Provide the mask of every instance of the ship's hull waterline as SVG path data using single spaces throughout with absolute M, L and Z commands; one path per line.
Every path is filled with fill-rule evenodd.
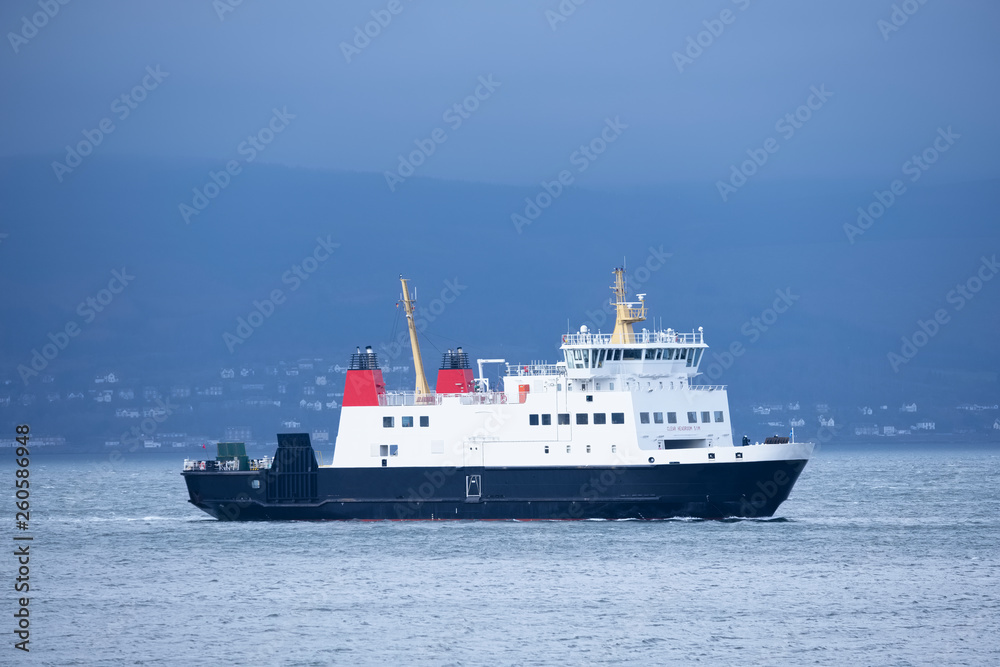
M 195 471 L 183 472 L 192 503 L 218 520 L 533 520 L 634 519 L 770 517 L 788 496 L 807 459 L 790 460 L 705 463 L 639 467 L 571 468 L 394 468 L 352 469 L 318 468 L 292 485 L 284 484 L 279 494 L 267 484 L 278 485 L 274 476 L 265 471 L 217 473 Z

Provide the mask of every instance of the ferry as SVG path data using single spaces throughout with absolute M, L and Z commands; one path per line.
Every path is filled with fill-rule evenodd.
M 635 329 L 647 316 L 645 294 L 628 301 L 624 269 L 615 269 L 611 303 L 617 316 L 612 333 L 592 332 L 584 325 L 558 339 L 562 358 L 553 363 L 512 364 L 503 359 L 477 359 L 477 376 L 463 347 L 444 353 L 433 391 L 425 376 L 414 318 L 414 301 L 405 278 L 400 279 L 416 377 L 414 391 L 387 391 L 377 356 L 370 346 L 353 354 L 346 375 L 340 422 L 331 462 L 319 464 L 308 433 L 279 434 L 275 456 L 250 460 L 242 443 L 219 442 L 215 461 L 185 460 L 183 472 L 191 504 L 220 520 L 518 520 L 770 517 L 787 498 L 813 451 L 815 444 L 788 437 L 768 437 L 761 443 L 735 442 L 726 386 L 699 383 L 699 366 L 708 348 L 701 328 L 685 333 L 669 329 Z M 502 386 L 493 387 L 484 373 L 485 364 L 503 364 Z

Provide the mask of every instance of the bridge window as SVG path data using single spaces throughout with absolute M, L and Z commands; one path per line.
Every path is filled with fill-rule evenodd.
M 413 427 L 413 416 L 403 416 L 401 419 L 401 426 L 405 428 Z
M 640 415 L 640 423 L 643 424 L 649 424 L 649 413 L 647 412 L 641 412 Z
M 714 414 L 714 418 L 715 422 L 719 423 L 724 422 L 724 420 L 723 411 L 715 411 Z
M 567 413 L 558 413 L 558 425 L 570 425 L 570 415 Z
M 658 424 L 662 424 L 663 422 L 663 413 L 661 412 L 654 412 L 653 415 L 654 423 Z
M 676 412 L 668 412 L 667 415 L 668 423 L 672 424 L 676 424 L 677 423 L 677 419 Z
M 551 414 L 543 414 L 541 415 L 542 425 L 551 425 Z
M 420 428 L 421 427 L 429 427 L 429 416 L 420 416 L 419 421 Z
M 642 349 L 624 349 L 622 355 L 622 360 L 642 360 Z
M 623 412 L 614 412 L 611 414 L 612 420 L 612 424 L 625 424 L 625 419 Z
M 576 413 L 576 424 L 580 425 L 584 425 L 588 424 L 588 413 Z
M 529 417 L 529 425 L 534 426 L 540 425 L 539 424 L 539 415 L 537 414 L 530 414 Z
M 697 423 L 697 412 L 692 411 L 688 411 L 690 412 L 687 412 L 687 419 L 689 424 L 692 424 Z
M 394 417 L 389 416 L 387 417 L 383 417 L 383 428 L 392 428 L 394 425 Z
M 593 423 L 596 425 L 602 425 L 606 424 L 606 413 L 593 413 Z
M 711 421 L 710 418 L 710 412 L 706 411 L 701 412 L 701 419 L 702 423 L 708 423 Z
M 655 360 L 657 351 L 656 349 L 645 349 L 645 360 Z
M 664 357 L 668 360 L 673 360 L 674 358 L 674 351 L 676 351 L 672 348 L 668 348 L 666 351 L 666 356 Z
M 694 349 L 687 349 L 687 362 L 686 366 L 689 367 L 693 366 L 694 363 L 695 351 Z

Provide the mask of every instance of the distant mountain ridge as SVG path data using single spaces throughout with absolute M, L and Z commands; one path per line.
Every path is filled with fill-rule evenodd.
M 652 321 L 684 331 L 703 326 L 712 349 L 702 366 L 706 381 L 730 383 L 734 401 L 756 395 L 835 401 L 908 400 L 984 400 L 997 394 L 1000 281 L 986 281 L 960 311 L 945 298 L 1000 250 L 996 181 L 913 187 L 851 243 L 844 229 L 885 185 L 751 182 L 723 204 L 710 183 L 678 184 L 657 190 L 603 191 L 568 188 L 519 234 L 510 220 L 539 189 L 410 178 L 390 193 L 382 176 L 248 164 L 188 224 L 179 210 L 224 164 L 94 156 L 58 184 L 47 158 L 0 158 L 0 197 L 5 211 L 0 256 L 5 318 L 0 326 L 1 376 L 23 386 L 17 370 L 72 322 L 81 330 L 48 364 L 46 373 L 84 375 L 124 363 L 151 376 L 238 364 L 313 356 L 346 358 L 355 346 L 368 344 L 406 360 L 410 352 L 398 340 L 399 273 L 416 285 L 426 324 L 425 362 L 434 369 L 439 349 L 463 343 L 471 357 L 503 357 L 513 362 L 557 358 L 560 334 L 584 324 L 610 331 L 610 321 L 599 322 L 613 267 L 627 259 L 632 290 L 645 292 Z M 941 308 L 950 318 L 895 372 L 888 359 Z M 117 270 L 136 276 L 87 322 L 79 304 L 103 297 Z M 229 347 L 224 337 L 252 319 L 260 323 Z M 328 258 L 320 262 L 315 252 L 326 243 Z M 774 311 L 783 293 L 785 311 Z

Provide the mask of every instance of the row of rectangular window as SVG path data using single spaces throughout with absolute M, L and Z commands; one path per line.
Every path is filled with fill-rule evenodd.
M 533 426 L 542 425 L 551 425 L 551 414 L 529 414 L 529 425 Z M 620 412 L 611 413 L 611 424 L 625 424 L 625 414 Z M 593 413 L 593 423 L 598 425 L 607 424 L 607 417 L 606 413 Z M 589 413 L 576 413 L 575 422 L 579 425 L 585 425 L 589 423 Z M 559 425 L 570 425 L 570 413 L 559 413 L 557 416 Z
M 414 426 L 413 416 L 403 416 L 401 419 L 401 426 L 405 428 Z M 385 416 L 383 419 L 383 428 L 394 428 L 394 417 L 390 416 Z M 429 427 L 429 416 L 419 416 L 419 427 Z
M 698 412 L 691 411 L 687 413 L 687 421 L 691 424 L 698 423 Z M 650 412 L 640 412 L 640 424 L 650 424 Z M 658 424 L 663 424 L 663 412 L 653 412 L 653 423 Z M 710 423 L 712 414 L 708 411 L 701 411 L 701 423 Z M 723 411 L 714 411 L 714 422 L 719 423 L 724 422 L 724 415 Z M 677 419 L 676 412 L 667 412 L 667 423 L 673 424 L 677 423 Z
M 698 366 L 704 348 L 650 348 L 646 349 L 624 348 L 617 349 L 566 349 L 565 356 L 568 368 L 602 368 L 605 361 L 655 360 L 686 361 L 686 367 Z

